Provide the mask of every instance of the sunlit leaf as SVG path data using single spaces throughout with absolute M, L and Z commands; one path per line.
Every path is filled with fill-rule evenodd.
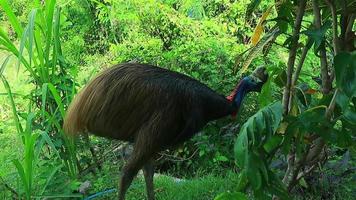
M 247 69 L 248 67 L 251 63 L 253 59 L 259 55 L 262 51 L 264 46 L 267 44 L 279 35 L 279 29 L 276 27 L 274 27 L 266 34 L 264 36 L 249 52 L 244 61 L 241 68 L 240 73 L 244 73 Z
M 266 19 L 270 13 L 271 9 L 272 11 L 272 6 L 270 6 L 262 15 L 256 27 L 255 28 L 254 32 L 251 38 L 251 43 L 254 47 L 257 44 L 260 39 L 261 36 L 263 32 L 263 27 Z

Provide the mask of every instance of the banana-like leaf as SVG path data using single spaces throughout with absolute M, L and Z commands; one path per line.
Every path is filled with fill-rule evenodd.
M 261 36 L 264 30 L 263 27 L 265 23 L 266 19 L 270 13 L 271 9 L 272 11 L 273 6 L 270 6 L 262 15 L 259 21 L 259 22 L 255 28 L 254 32 L 251 38 L 251 43 L 254 47 L 257 44 L 260 39 Z
M 240 73 L 244 73 L 247 69 L 248 67 L 251 63 L 254 58 L 261 53 L 265 45 L 267 44 L 274 39 L 279 35 L 279 29 L 278 27 L 274 27 L 254 46 L 249 52 L 244 61 L 241 68 Z
M 282 119 L 282 105 L 280 102 L 276 102 L 267 106 L 248 119 L 248 120 L 242 127 L 235 144 L 235 156 L 238 166 L 241 167 L 246 175 L 248 181 L 251 185 L 254 191 L 258 191 L 265 190 L 270 183 L 271 178 L 269 174 L 271 173 L 268 167 L 266 152 L 271 152 L 281 143 L 281 139 L 277 138 L 275 133 Z

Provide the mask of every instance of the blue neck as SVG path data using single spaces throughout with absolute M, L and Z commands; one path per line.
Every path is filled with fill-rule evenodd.
M 237 91 L 235 96 L 233 100 L 233 104 L 237 109 L 238 111 L 242 103 L 244 96 L 245 98 L 246 90 L 246 83 L 242 82 Z

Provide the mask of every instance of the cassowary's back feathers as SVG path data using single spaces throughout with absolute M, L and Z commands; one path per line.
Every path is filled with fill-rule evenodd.
M 139 130 L 148 123 L 151 123 L 152 129 L 170 129 L 172 132 L 181 130 L 188 119 L 192 114 L 200 116 L 195 120 L 202 121 L 197 123 L 205 124 L 209 120 L 223 116 L 230 112 L 230 105 L 225 98 L 198 81 L 185 75 L 161 68 L 143 64 L 130 64 L 128 63 L 115 66 L 106 70 L 101 73 L 88 84 L 82 90 L 75 98 L 68 109 L 67 115 L 64 124 L 64 129 L 66 133 L 71 134 L 83 133 L 88 131 L 100 136 L 129 141 L 134 140 Z M 179 134 L 177 133 L 166 133 L 169 134 Z

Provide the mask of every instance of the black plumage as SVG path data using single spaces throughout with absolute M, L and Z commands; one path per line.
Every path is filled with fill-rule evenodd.
M 134 147 L 133 154 L 123 170 L 120 187 L 120 199 L 124 199 L 125 194 L 133 178 L 139 169 L 143 168 L 149 199 L 154 199 L 153 188 L 153 173 L 152 158 L 158 152 L 187 140 L 200 130 L 208 122 L 232 114 L 237 111 L 244 95 L 250 91 L 259 91 L 266 80 L 267 75 L 264 69 L 255 72 L 255 76 L 246 77 L 239 83 L 229 99 L 217 93 L 197 80 L 182 74 L 165 69 L 145 64 L 126 63 L 115 66 L 104 71 L 91 81 L 76 97 L 69 107 L 64 124 L 65 132 L 72 135 L 89 132 L 99 136 L 132 142 Z

